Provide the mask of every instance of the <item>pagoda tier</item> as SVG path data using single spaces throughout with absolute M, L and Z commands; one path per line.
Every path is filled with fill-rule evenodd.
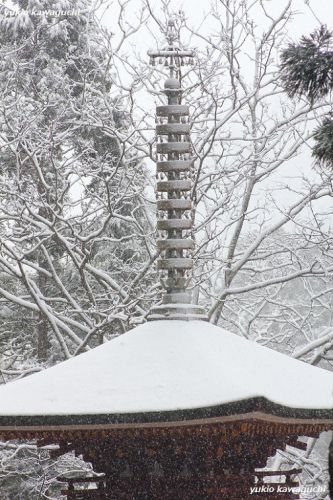
M 168 45 L 164 50 L 149 53 L 153 66 L 157 61 L 168 67 L 170 76 L 165 82 L 163 92 L 167 98 L 167 104 L 156 107 L 156 114 L 157 124 L 156 129 L 157 143 L 156 147 L 157 161 L 156 166 L 157 174 L 157 181 L 156 185 L 158 217 L 157 224 L 157 247 L 160 253 L 157 265 L 165 292 L 162 299 L 162 303 L 153 307 L 148 316 L 148 320 L 170 319 L 179 320 L 208 319 L 203 308 L 192 303 L 190 285 L 193 266 L 193 259 L 194 241 L 192 237 L 193 226 L 192 209 L 192 192 L 193 160 L 190 136 L 190 118 L 189 106 L 182 104 L 182 96 L 183 92 L 180 81 L 180 67 L 191 63 L 194 55 L 192 51 L 184 51 L 175 46 L 176 35 L 172 20 L 168 27 Z
M 207 322 L 163 320 L 146 323 L 105 344 L 51 368 L 0 388 L 0 439 L 38 440 L 39 445 L 58 444 L 60 448 L 52 452 L 54 457 L 72 450 L 93 465 L 94 472 L 102 475 L 97 482 L 90 478 L 71 478 L 63 487 L 69 499 L 92 498 L 165 500 L 228 499 L 298 499 L 298 495 L 287 489 L 297 485 L 298 471 L 258 471 L 266 466 L 268 458 L 289 445 L 303 450 L 305 445 L 297 436 L 319 437 L 321 432 L 333 429 L 333 373 L 306 364 L 239 337 Z M 80 488 L 88 483 L 90 489 L 83 493 Z M 271 488 L 268 497 L 266 488 Z
M 148 316 L 149 321 L 109 342 L 39 373 L 0 387 L 0 435 L 2 439 L 38 440 L 39 445 L 57 444 L 59 448 L 51 452 L 54 457 L 72 451 L 92 463 L 95 476 L 79 478 L 61 478 L 68 499 L 158 500 L 276 500 L 296 499 L 300 497 L 292 488 L 298 485 L 299 468 L 286 471 L 263 471 L 269 457 L 289 445 L 303 450 L 305 445 L 297 436 L 318 437 L 321 432 L 333 429 L 333 373 L 303 363 L 233 334 L 209 323 L 205 314 L 201 307 L 191 303 L 190 279 L 193 262 L 191 183 L 193 161 L 189 136 L 189 108 L 181 103 L 182 96 L 180 66 L 192 62 L 193 52 L 179 49 L 174 21 L 169 21 L 167 33 L 168 46 L 159 51 L 150 53 L 152 63 L 163 62 L 171 70 L 163 88 L 168 100 L 166 105 L 157 107 L 157 189 L 159 269 L 165 292 L 161 304 L 154 306 Z
M 243 410 L 251 407 L 259 410 L 239 415 L 241 405 L 226 405 L 210 411 L 231 414 L 218 417 L 196 418 L 191 419 L 181 412 L 171 415 L 159 414 L 166 421 L 156 422 L 116 423 L 102 424 L 82 423 L 83 417 L 75 424 L 62 419 L 62 425 L 38 425 L 0 426 L 0 437 L 7 439 L 37 439 L 40 446 L 57 443 L 60 449 L 51 451 L 53 457 L 72 451 L 92 464 L 97 477 L 74 478 L 67 480 L 65 476 L 57 479 L 64 482 L 63 492 L 68 499 L 99 498 L 126 500 L 162 500 L 236 499 L 240 500 L 295 499 L 301 498 L 293 489 L 298 487 L 297 477 L 301 469 L 281 471 L 260 471 L 256 469 L 265 467 L 268 457 L 274 455 L 277 449 L 284 450 L 286 445 L 301 449 L 307 448 L 305 444 L 297 439 L 300 434 L 317 438 L 320 432 L 333 427 L 331 419 L 323 420 L 271 416 L 258 408 L 269 408 L 268 402 L 258 399 L 243 403 Z M 194 412 L 192 416 L 200 416 L 202 409 Z M 89 483 L 89 489 L 82 490 Z M 178 417 L 185 420 L 172 420 Z M 287 411 L 280 407 L 278 411 Z

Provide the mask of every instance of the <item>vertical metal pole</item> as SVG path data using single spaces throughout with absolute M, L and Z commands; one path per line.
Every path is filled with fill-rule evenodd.
M 158 219 L 157 224 L 158 234 L 157 245 L 160 251 L 160 257 L 157 264 L 161 274 L 161 280 L 165 290 L 162 305 L 153 307 L 148 317 L 149 320 L 160 319 L 207 319 L 203 309 L 191 303 L 191 293 L 188 288 L 193 268 L 192 252 L 194 248 L 194 242 L 191 237 L 192 221 L 190 212 L 192 207 L 190 196 L 192 185 L 190 177 L 190 171 L 192 166 L 189 115 L 189 106 L 181 104 L 182 96 L 182 89 L 178 76 L 180 65 L 188 64 L 193 58 L 194 52 L 180 50 L 174 21 L 170 20 L 168 24 L 167 35 L 168 46 L 163 50 L 149 53 L 152 65 L 156 60 L 169 67 L 169 77 L 164 84 L 164 92 L 168 98 L 167 105 L 157 107 L 156 113 L 160 123 L 156 127 L 157 141 L 157 201 Z

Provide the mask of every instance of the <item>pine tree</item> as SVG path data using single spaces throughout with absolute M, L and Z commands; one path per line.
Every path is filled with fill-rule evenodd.
M 0 383 L 60 361 L 70 354 L 77 354 L 83 341 L 91 346 L 128 328 L 126 320 L 111 322 L 108 318 L 114 311 L 118 312 L 119 292 L 108 285 L 107 278 L 116 281 L 120 290 L 138 275 L 138 267 L 148 258 L 139 238 L 145 239 L 146 223 L 142 197 L 146 180 L 144 168 L 123 147 L 116 137 L 128 128 L 128 117 L 125 109 L 111 95 L 110 58 L 102 32 L 95 18 L 90 0 L 59 1 L 43 0 L 15 0 L 16 15 L 8 15 L 4 6 L 0 7 L 0 208 L 0 375 Z M 61 486 L 53 480 L 62 470 L 85 467 L 73 461 L 72 457 L 51 461 L 48 452 L 29 446 L 15 450 L 15 442 L 1 450 L 0 498 L 38 498 L 44 495 L 54 498 L 59 497 Z M 34 11 L 53 10 L 78 10 L 75 15 L 36 15 Z M 130 310 L 132 298 L 141 293 L 135 287 L 128 300 Z M 18 300 L 27 302 L 32 309 L 22 306 Z
M 328 96 L 333 88 L 333 33 L 326 26 L 322 26 L 309 36 L 303 36 L 299 43 L 290 43 L 282 53 L 281 60 L 281 74 L 282 84 L 290 97 L 301 96 L 305 96 L 312 104 L 320 99 Z M 315 145 L 313 151 L 313 156 L 323 165 L 333 168 L 333 116 L 330 112 L 325 118 L 320 127 L 316 130 L 314 135 Z
M 119 292 L 111 289 L 95 270 L 116 271 L 120 289 L 137 275 L 137 266 L 146 260 L 145 248 L 137 240 L 144 237 L 145 217 L 140 196 L 144 190 L 145 170 L 123 148 L 116 137 L 127 129 L 127 112 L 111 95 L 110 58 L 102 32 L 95 17 L 90 0 L 52 2 L 48 0 L 16 0 L 17 15 L 8 16 L 3 5 L 0 17 L 0 40 L 2 60 L 0 67 L 0 127 L 2 134 L 0 154 L 0 207 L 6 215 L 0 223 L 4 245 L 0 254 L 0 270 L 8 274 L 10 286 L 6 291 L 25 298 L 37 311 L 29 315 L 25 331 L 35 332 L 26 345 L 32 345 L 37 359 L 51 364 L 76 350 L 86 335 L 93 344 L 108 330 L 108 336 L 126 330 L 115 323 L 108 329 L 108 316 L 117 303 Z M 36 12 L 76 10 L 75 14 L 37 15 Z M 9 306 L 27 320 L 27 311 L 14 302 Z M 126 240 L 126 236 L 134 233 L 136 223 L 141 237 Z M 109 242 L 123 237 L 127 248 Z
M 333 89 L 333 32 L 329 31 L 326 26 L 322 26 L 316 31 L 308 37 L 303 36 L 298 44 L 289 44 L 282 54 L 282 81 L 286 90 L 290 97 L 305 95 L 312 104 L 322 98 L 328 96 Z M 316 130 L 314 135 L 315 145 L 313 149 L 313 157 L 322 165 L 333 169 L 333 114 L 331 111 L 324 119 L 320 127 Z M 330 498 L 333 498 L 333 439 L 329 448 L 329 473 L 330 477 L 329 486 Z

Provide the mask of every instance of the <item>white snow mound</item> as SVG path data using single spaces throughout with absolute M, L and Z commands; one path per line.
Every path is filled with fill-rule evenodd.
M 237 336 L 209 323 L 198 321 L 178 321 L 164 320 L 146 323 L 103 345 L 44 371 L 0 387 L 0 415 L 24 415 L 101 414 L 156 411 L 197 408 L 222 404 L 258 396 L 264 397 L 275 403 L 296 408 L 319 409 L 331 409 L 333 405 L 333 373 L 309 365 Z

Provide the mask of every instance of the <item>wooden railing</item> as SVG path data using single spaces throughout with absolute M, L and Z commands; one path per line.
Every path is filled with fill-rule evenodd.
M 105 497 L 105 476 L 93 476 L 91 477 L 80 477 L 72 478 L 58 477 L 57 480 L 61 482 L 65 482 L 68 484 L 67 489 L 61 490 L 61 495 L 66 495 L 68 500 L 95 499 L 101 499 Z M 87 485 L 87 484 L 91 485 L 95 484 L 95 487 L 91 487 L 83 489 L 81 488 L 76 489 L 74 485 Z

